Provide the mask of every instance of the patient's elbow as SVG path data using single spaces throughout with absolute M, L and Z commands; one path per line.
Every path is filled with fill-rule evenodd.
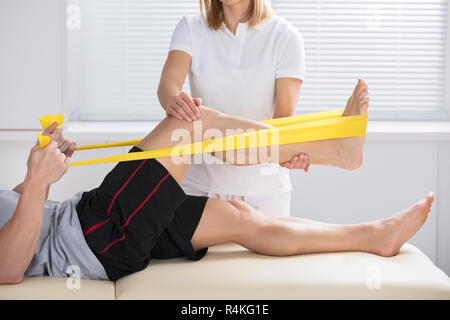
M 9 278 L 1 278 L 0 280 L 0 284 L 3 285 L 12 285 L 19 284 L 23 281 L 23 277 L 11 277 Z
M 3 273 L 3 271 L 0 275 L 0 284 L 4 285 L 9 284 L 18 284 L 22 282 L 23 280 L 23 274 L 11 273 Z

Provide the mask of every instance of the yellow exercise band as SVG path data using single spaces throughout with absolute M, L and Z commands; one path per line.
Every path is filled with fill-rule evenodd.
M 344 109 L 337 110 L 328 111 L 313 113 L 281 118 L 266 120 L 260 122 L 276 127 L 287 126 L 285 125 L 296 124 L 310 121 L 321 120 L 331 118 L 341 117 Z M 77 147 L 76 151 L 83 150 L 114 147 L 127 146 L 133 146 L 140 142 L 143 139 L 136 139 L 132 140 L 110 143 L 96 144 Z
M 64 114 L 48 114 L 48 115 L 40 117 L 39 120 L 44 130 L 45 130 L 50 126 L 56 121 L 57 123 L 57 127 L 55 128 L 60 128 L 63 123 L 64 118 Z M 42 135 L 42 133 L 37 133 L 39 143 L 41 148 L 45 146 L 50 143 L 51 139 L 49 136 Z
M 63 123 L 64 118 L 64 114 L 48 114 L 48 115 L 40 117 L 39 120 L 41 124 L 45 131 L 49 126 L 51 126 L 56 120 L 57 124 L 57 127 L 55 128 L 60 128 Z
M 103 163 L 117 162 L 139 160 L 145 159 L 198 154 L 267 146 L 279 144 L 287 144 L 350 137 L 365 136 L 367 123 L 367 114 L 342 117 L 343 109 L 328 111 L 262 121 L 262 123 L 268 124 L 275 127 L 256 131 L 182 145 L 154 150 L 148 151 L 129 153 L 89 160 L 73 162 L 72 166 Z M 114 143 L 100 144 L 79 147 L 75 150 L 82 150 L 122 146 L 129 146 L 137 144 L 142 139 L 137 139 Z M 51 114 L 40 119 L 47 117 L 42 123 L 46 123 L 47 127 L 55 121 Z M 42 147 L 47 144 L 41 144 Z

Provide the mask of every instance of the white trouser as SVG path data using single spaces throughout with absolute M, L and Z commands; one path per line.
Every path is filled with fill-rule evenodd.
M 275 216 L 286 217 L 290 216 L 291 198 L 291 191 L 279 194 L 275 194 L 260 196 L 242 196 L 223 194 L 215 194 L 201 191 L 185 186 L 184 185 L 183 189 L 186 194 L 198 196 L 206 196 L 212 198 L 216 198 L 228 201 L 231 200 L 241 200 L 245 202 L 254 208 L 265 214 L 269 216 Z

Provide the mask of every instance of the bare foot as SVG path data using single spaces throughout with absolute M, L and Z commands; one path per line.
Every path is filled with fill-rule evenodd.
M 350 170 L 358 169 L 362 165 L 363 153 L 364 137 L 352 137 L 350 138 L 346 138 L 340 139 L 340 144 L 342 155 L 342 162 L 339 167 Z M 369 93 L 368 86 L 364 80 L 358 78 L 358 82 L 352 94 L 348 100 L 342 117 L 363 114 L 367 114 L 370 100 L 368 96 Z
M 370 100 L 368 96 L 369 95 L 368 86 L 363 79 L 358 79 L 357 83 L 352 94 L 347 101 L 347 103 L 344 111 L 343 116 L 350 116 L 355 115 L 364 114 L 368 112 L 369 102 Z
M 368 251 L 375 254 L 386 257 L 397 255 L 400 249 L 420 228 L 425 222 L 427 218 L 434 200 L 434 194 L 431 192 L 419 201 L 410 207 L 388 218 L 373 222 L 373 226 L 375 227 L 374 237 L 371 243 L 371 247 Z

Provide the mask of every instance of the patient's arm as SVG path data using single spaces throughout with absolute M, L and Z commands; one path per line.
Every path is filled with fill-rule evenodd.
M 28 177 L 20 186 L 20 190 L 21 195 L 15 212 L 13 216 L 4 226 L 0 231 L 0 284 L 13 284 L 21 282 L 23 275 L 27 268 L 34 254 L 40 234 L 42 224 L 43 206 L 45 200 L 48 187 L 33 177 Z
M 21 194 L 14 215 L 0 230 L 0 284 L 11 284 L 20 282 L 34 254 L 40 235 L 42 223 L 43 207 L 48 187 L 53 183 L 59 180 L 66 171 L 70 165 L 70 159 L 60 152 L 55 141 L 41 149 L 37 143 L 31 151 L 28 161 L 28 169 L 26 177 L 20 188 Z
M 52 141 L 56 141 L 57 147 L 60 151 L 62 153 L 67 157 L 71 157 L 76 149 L 77 145 L 76 143 L 65 138 L 62 133 L 62 130 L 56 128 L 57 124 L 56 122 L 43 131 L 42 135 L 50 136 Z M 22 194 L 24 187 L 24 181 L 12 189 L 17 193 Z M 45 200 L 48 199 L 49 192 L 50 186 L 47 186 Z
M 21 183 L 12 189 L 14 191 L 20 194 L 23 192 L 24 182 L 21 182 Z
M 22 194 L 24 191 L 24 182 L 21 183 L 14 188 L 13 187 L 13 191 L 18 192 L 16 193 Z M 45 196 L 45 200 L 49 199 L 48 198 L 50 186 L 48 186 L 46 190 Z

